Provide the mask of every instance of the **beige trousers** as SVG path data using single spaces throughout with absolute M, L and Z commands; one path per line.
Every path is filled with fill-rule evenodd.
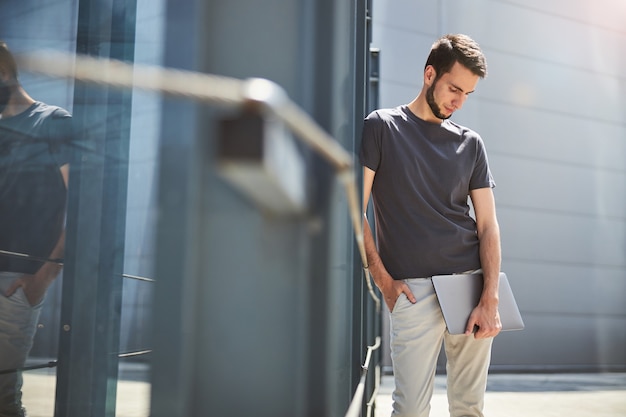
M 391 313 L 391 354 L 395 382 L 392 417 L 429 417 L 437 360 L 443 342 L 446 354 L 447 388 L 450 417 L 483 417 L 483 406 L 493 338 L 483 339 L 475 339 L 473 335 L 450 335 L 447 330 L 430 277 L 404 280 L 418 300 L 415 304 L 410 303 L 405 295 L 401 294 Z

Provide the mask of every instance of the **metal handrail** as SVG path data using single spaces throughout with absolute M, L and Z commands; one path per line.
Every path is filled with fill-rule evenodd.
M 32 261 L 41 262 L 45 262 L 54 263 L 60 265 L 64 265 L 64 258 L 50 258 L 40 257 L 23 253 L 3 250 L 0 250 L 0 256 L 7 256 Z M 149 282 L 154 282 L 156 281 L 152 278 L 122 273 L 121 276 L 124 278 L 142 281 Z
M 375 404 L 376 399 L 379 392 L 380 386 L 380 382 L 381 374 L 380 376 L 381 368 L 378 364 L 375 369 L 375 384 L 374 389 L 371 395 L 369 400 L 366 405 L 366 417 L 370 417 Z
M 337 141 L 323 130 L 312 118 L 287 96 L 286 92 L 277 84 L 268 80 L 256 78 L 244 80 L 221 76 L 161 67 L 127 63 L 122 61 L 56 52 L 46 51 L 19 55 L 16 56 L 20 67 L 25 70 L 55 77 L 76 79 L 81 81 L 128 89 L 136 88 L 223 106 L 258 105 L 262 110 L 272 113 L 295 133 L 297 137 L 316 151 L 335 167 L 337 177 L 343 185 L 347 196 L 351 220 L 365 275 L 368 291 L 376 306 L 377 313 L 381 308 L 381 302 L 373 288 L 367 262 L 363 236 L 362 212 L 359 201 L 352 157 Z
M 354 394 L 350 405 L 344 417 L 358 417 L 361 411 L 369 365 L 373 351 L 377 350 L 381 344 L 381 338 L 376 336 L 375 344 L 367 347 L 367 351 L 366 358 L 362 367 L 361 377 Z M 368 408 L 370 408 L 373 399 L 368 400 Z M 377 394 L 375 390 L 374 394 Z M 375 395 L 372 396 L 374 399 Z
M 53 368 L 58 366 L 57 360 L 53 360 L 43 364 L 32 365 L 15 368 L 0 370 L 0 375 L 8 374 L 26 371 L 33 370 L 48 368 Z M 144 349 L 142 350 L 131 351 L 123 352 L 118 352 L 112 353 L 120 359 L 131 357 L 146 355 L 151 353 L 153 349 Z
M 136 280 L 146 282 L 155 282 L 155 279 L 151 278 L 134 275 L 128 274 L 124 274 L 123 272 L 122 277 L 124 278 Z
M 23 259 L 38 262 L 47 262 L 54 263 L 59 265 L 63 265 L 64 260 L 61 258 L 49 258 L 36 256 L 18 252 L 4 250 L 0 250 L 0 256 L 6 256 L 14 258 Z

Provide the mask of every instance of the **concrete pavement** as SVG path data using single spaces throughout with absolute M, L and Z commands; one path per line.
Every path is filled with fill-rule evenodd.
M 626 373 L 562 373 L 560 374 L 494 374 L 489 377 L 485 403 L 485 417 L 626 417 Z M 124 371 L 118 384 L 116 417 L 149 417 L 150 389 L 145 370 L 139 369 L 135 372 Z M 54 369 L 24 372 L 24 403 L 31 417 L 52 417 L 54 410 L 55 384 Z M 383 376 L 376 406 L 374 417 L 389 417 L 392 409 L 391 395 L 393 388 L 393 376 Z M 445 384 L 445 376 L 437 375 L 435 385 L 435 392 L 431 403 L 432 407 L 430 417 L 448 417 Z
M 52 417 L 54 413 L 54 407 L 56 383 L 55 369 L 30 371 L 24 373 L 23 403 L 27 410 L 29 417 Z M 117 390 L 116 417 L 148 417 L 150 404 L 150 385 L 146 382 L 147 376 L 145 369 L 138 372 L 140 378 L 135 378 L 132 373 L 126 372 L 130 379 L 123 379 L 125 375 L 119 380 Z
M 626 417 L 626 373 L 599 373 L 567 374 L 500 374 L 490 375 L 485 401 L 485 417 Z M 393 376 L 384 376 L 376 404 L 375 417 L 389 417 L 392 409 L 391 395 L 393 388 Z M 448 417 L 445 384 L 445 376 L 437 375 L 434 395 L 432 400 L 430 417 Z

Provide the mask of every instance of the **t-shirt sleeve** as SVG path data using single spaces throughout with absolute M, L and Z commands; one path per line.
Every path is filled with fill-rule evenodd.
M 377 172 L 381 159 L 381 134 L 383 122 L 375 112 L 373 112 L 365 118 L 363 127 L 362 138 L 359 156 L 360 164 Z
M 75 153 L 74 151 L 75 139 L 73 120 L 71 114 L 62 108 L 57 108 L 48 120 L 48 135 L 47 137 L 49 141 L 51 154 L 58 166 L 62 166 L 71 162 Z
M 486 150 L 482 138 L 476 133 L 476 161 L 470 182 L 469 187 L 470 190 L 482 188 L 494 188 L 496 185 L 490 170 Z

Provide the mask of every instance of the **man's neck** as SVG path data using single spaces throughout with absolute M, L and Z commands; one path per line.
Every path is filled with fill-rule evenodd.
M 433 113 L 428 104 L 426 100 L 425 93 L 424 91 L 421 91 L 417 97 L 407 105 L 409 109 L 414 115 L 423 120 L 432 123 L 441 123 L 442 119 L 437 118 Z
M 0 115 L 3 118 L 7 118 L 15 116 L 27 110 L 35 101 L 32 97 L 30 97 L 22 87 L 18 86 L 12 94 L 7 105 Z

